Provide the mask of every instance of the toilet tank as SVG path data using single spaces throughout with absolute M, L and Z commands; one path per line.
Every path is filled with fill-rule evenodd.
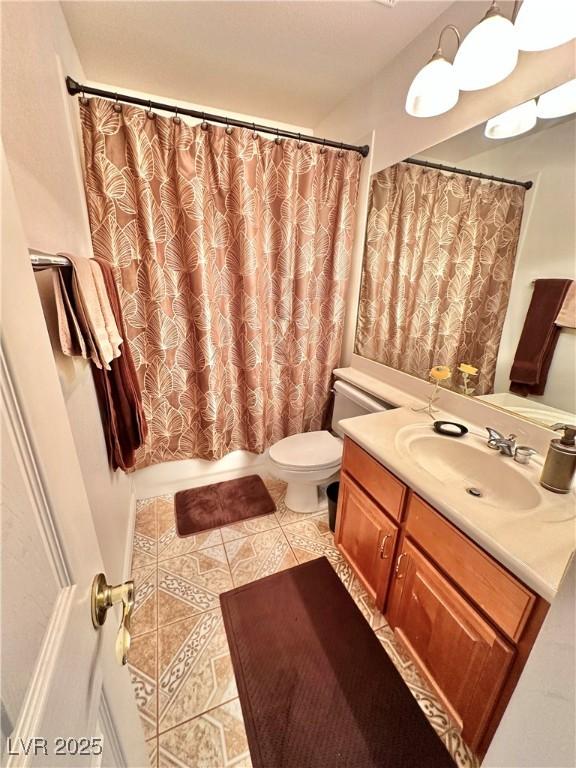
M 338 425 L 338 422 L 343 419 L 374 413 L 390 409 L 396 407 L 365 392 L 356 386 L 340 380 L 336 380 L 334 387 L 334 405 L 332 419 L 332 431 L 343 437 L 344 434 Z

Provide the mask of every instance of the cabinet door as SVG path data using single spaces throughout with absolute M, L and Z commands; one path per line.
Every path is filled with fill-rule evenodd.
M 504 682 L 515 652 L 512 646 L 507 643 L 409 541 L 405 539 L 397 559 L 390 597 L 389 620 L 399 638 L 443 699 L 448 709 L 462 726 L 463 737 L 473 750 L 478 745 Z
M 354 569 L 366 589 L 375 600 L 377 605 L 382 608 L 390 576 L 394 554 L 398 528 L 368 496 L 347 476 L 343 475 L 341 485 L 336 536 L 336 544 Z

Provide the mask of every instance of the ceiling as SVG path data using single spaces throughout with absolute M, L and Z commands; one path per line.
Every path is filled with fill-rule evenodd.
M 146 2 L 63 0 L 62 6 L 82 64 L 88 79 L 166 97 L 312 128 L 356 88 L 369 80 L 452 4 L 452 0 L 399 0 L 394 8 L 372 0 L 351 2 L 271 0 L 267 2 L 160 0 Z

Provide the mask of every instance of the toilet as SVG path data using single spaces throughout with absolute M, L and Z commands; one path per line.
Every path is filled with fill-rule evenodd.
M 385 410 L 395 407 L 366 393 L 357 387 L 338 379 L 334 385 L 334 403 L 331 430 L 315 431 L 293 435 L 280 440 L 269 449 L 268 457 L 269 471 L 274 477 L 287 483 L 285 502 L 290 510 L 300 513 L 314 513 L 322 510 L 327 504 L 323 488 L 338 478 L 342 458 L 343 442 L 343 434 L 338 425 L 340 420 Z

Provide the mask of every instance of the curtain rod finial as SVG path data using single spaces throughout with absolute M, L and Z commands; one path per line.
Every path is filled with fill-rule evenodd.
M 368 145 L 362 145 L 364 146 L 360 147 L 360 153 L 363 157 L 367 157 L 370 151 L 370 146 Z
M 80 88 L 79 83 L 69 76 L 66 76 L 66 86 L 69 94 L 74 95 L 80 92 Z

